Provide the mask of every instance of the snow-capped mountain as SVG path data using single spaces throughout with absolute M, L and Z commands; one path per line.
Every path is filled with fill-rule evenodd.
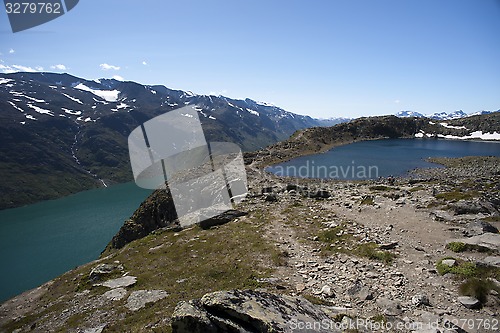
M 254 150 L 287 138 L 296 131 L 304 128 L 325 125 L 320 120 L 292 113 L 273 105 L 248 99 L 238 100 L 222 96 L 197 95 L 191 92 L 170 89 L 160 85 L 144 85 L 134 82 L 125 82 L 112 79 L 88 80 L 66 74 L 43 73 L 0 74 L 0 173 L 2 177 L 0 184 L 0 209 L 52 198 L 94 187 L 132 180 L 127 144 L 128 135 L 135 127 L 156 116 L 185 105 L 196 105 L 207 141 L 227 141 L 236 143 L 244 150 Z
M 408 117 L 416 117 L 418 118 L 425 117 L 424 115 L 418 112 L 412 111 L 401 111 L 396 114 L 397 117 L 405 118 Z
M 470 114 L 468 114 L 461 110 L 450 112 L 451 113 L 444 112 L 434 113 L 429 115 L 425 115 L 421 113 L 413 111 L 401 111 L 395 114 L 398 117 L 403 117 L 401 118 L 409 117 L 413 117 L 424 118 L 424 117 L 436 120 L 448 120 L 459 119 L 472 116 L 489 114 L 495 112 L 499 112 L 500 110 L 496 111 L 483 111 L 477 112 Z

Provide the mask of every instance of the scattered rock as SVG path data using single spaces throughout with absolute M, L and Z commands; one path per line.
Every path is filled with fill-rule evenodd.
M 500 250 L 500 234 L 486 233 L 481 235 L 475 236 L 469 238 L 465 238 L 453 240 L 448 241 L 447 243 L 454 242 L 461 242 L 467 244 L 480 246 L 485 247 L 491 250 L 496 251 Z
M 132 311 L 136 311 L 142 308 L 147 304 L 156 302 L 168 296 L 168 292 L 161 290 L 141 290 L 137 291 L 133 291 L 128 298 L 125 306 Z
M 372 300 L 374 297 L 369 287 L 363 287 L 356 295 L 357 298 L 362 301 Z
M 273 193 L 273 187 L 264 187 L 263 189 L 262 187 L 261 194 L 266 194 Z
M 386 243 L 378 245 L 381 250 L 389 250 L 393 249 L 397 247 L 398 243 L 397 241 L 394 242 Z
M 448 206 L 451 208 L 455 215 L 474 214 L 484 213 L 488 213 L 488 210 L 484 207 L 478 202 L 466 201 L 459 201 L 456 203 L 450 203 Z
M 482 260 L 483 264 L 484 263 L 487 265 L 500 268 L 500 256 L 489 256 Z
M 267 196 L 265 197 L 264 201 L 269 202 L 276 202 L 278 201 L 278 197 L 277 194 L 272 193 L 272 194 L 265 195 Z
M 298 293 L 299 293 L 303 292 L 306 288 L 305 284 L 301 283 L 300 283 L 296 285 L 295 288 Z
M 203 229 L 207 229 L 214 226 L 218 225 L 222 225 L 231 221 L 238 217 L 240 217 L 248 214 L 245 212 L 240 211 L 236 210 L 229 210 L 225 212 L 216 216 L 204 220 L 200 222 L 199 221 L 199 226 Z
M 454 267 L 456 264 L 456 260 L 452 259 L 444 259 L 446 260 L 442 260 L 441 263 L 442 264 L 449 267 Z
M 109 275 L 116 272 L 123 271 L 123 265 L 122 265 L 118 263 L 114 263 L 110 264 L 104 263 L 105 264 L 100 264 L 94 267 L 91 271 L 89 275 L 89 280 L 92 282 L 96 282 L 102 280 L 104 276 Z
M 92 328 L 86 329 L 82 332 L 87 333 L 101 333 L 107 325 L 108 324 L 102 324 L 102 325 Z
M 324 285 L 321 290 L 320 293 L 320 294 L 324 296 L 324 297 L 331 298 L 335 296 L 335 294 L 331 287 L 328 285 Z
M 464 233 L 467 237 L 469 237 L 481 235 L 485 233 L 498 233 L 499 231 L 498 229 L 489 223 L 485 221 L 478 220 L 478 221 L 471 222 L 468 224 Z
M 404 312 L 403 311 L 399 302 L 391 300 L 387 298 L 377 298 L 376 303 L 383 312 L 383 314 L 390 316 L 396 316 L 400 315 Z
M 312 325 L 323 320 L 329 320 L 328 315 L 319 307 L 300 297 L 281 296 L 264 292 L 248 290 L 241 291 L 236 290 L 232 291 L 223 291 L 207 294 L 200 300 L 194 300 L 187 302 L 182 302 L 177 305 L 172 318 L 172 328 L 174 333 L 219 333 L 240 332 L 290 332 L 292 323 L 308 323 Z M 319 328 L 316 332 L 340 332 L 335 330 Z
M 314 192 L 309 195 L 311 198 L 324 199 L 329 198 L 331 195 L 329 191 L 325 190 L 319 190 L 315 192 Z
M 296 184 L 287 184 L 286 189 L 286 191 L 291 191 L 302 192 L 303 190 L 304 189 L 300 186 Z
M 428 306 L 430 306 L 430 302 L 427 296 L 422 294 L 416 294 L 418 295 L 414 295 L 411 299 L 412 304 L 418 307 L 419 306 L 423 305 Z
M 117 301 L 122 299 L 126 296 L 127 292 L 126 289 L 122 288 L 117 288 L 108 291 L 103 294 L 104 297 L 108 299 L 113 301 Z
M 137 278 L 133 276 L 124 276 L 126 277 L 122 277 L 115 279 L 109 280 L 99 284 L 94 284 L 97 286 L 102 286 L 107 287 L 111 289 L 128 287 L 133 285 L 137 282 Z
M 481 307 L 481 304 L 479 300 L 474 297 L 466 296 L 462 296 L 457 298 L 458 302 L 460 303 L 467 308 L 472 309 L 477 309 Z

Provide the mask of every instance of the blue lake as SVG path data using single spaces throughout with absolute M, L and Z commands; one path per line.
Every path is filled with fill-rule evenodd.
M 472 141 L 422 139 L 388 139 L 382 140 L 364 141 L 336 147 L 324 153 L 297 158 L 289 161 L 266 168 L 266 170 L 280 176 L 289 176 L 305 178 L 336 179 L 352 180 L 375 179 L 379 177 L 398 176 L 405 176 L 410 171 L 416 168 L 441 167 L 424 160 L 429 157 L 452 157 L 475 156 L 500 156 L 500 142 Z
M 105 188 L 90 190 L 56 200 L 46 201 L 23 207 L 0 211 L 0 294 L 1 301 L 33 288 L 77 266 L 96 259 L 125 221 L 152 191 L 139 188 L 133 182 Z

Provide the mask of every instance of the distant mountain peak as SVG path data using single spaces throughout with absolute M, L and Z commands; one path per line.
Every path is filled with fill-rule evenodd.
M 405 118 L 410 117 L 425 117 L 424 115 L 418 112 L 412 111 L 401 111 L 396 114 L 397 117 Z
M 500 110 L 496 111 L 482 111 L 470 114 L 465 113 L 463 110 L 459 110 L 451 112 L 437 112 L 432 114 L 426 115 L 418 112 L 412 111 L 401 111 L 395 114 L 396 116 L 402 118 L 411 117 L 415 117 L 422 118 L 424 117 L 436 120 L 448 120 L 459 119 L 472 116 L 479 115 L 489 114 L 495 112 L 499 112 Z

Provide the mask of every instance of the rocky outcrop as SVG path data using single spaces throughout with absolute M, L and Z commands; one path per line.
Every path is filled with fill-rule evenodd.
M 177 215 L 172 197 L 170 191 L 166 190 L 156 190 L 147 198 L 133 214 L 131 218 L 125 222 L 118 232 L 113 238 L 109 246 L 116 249 L 122 248 L 123 246 L 132 241 L 144 237 L 153 231 L 164 227 L 175 226 L 176 224 Z
M 304 323 L 320 323 L 325 320 L 330 320 L 327 314 L 318 307 L 301 297 L 281 296 L 265 292 L 246 290 L 242 291 L 235 290 L 231 291 L 220 291 L 204 295 L 201 299 L 179 303 L 174 312 L 172 320 L 173 333 L 203 333 L 246 332 L 305 332 L 309 330 L 297 330 L 298 326 L 308 326 Z M 325 330 L 319 328 L 316 332 L 338 332 L 330 329 Z
M 118 232 L 113 238 L 108 247 L 118 249 L 133 241 L 144 237 L 157 229 L 170 227 L 176 230 L 181 228 L 177 219 L 177 215 L 173 199 L 169 190 L 156 190 L 147 198 L 133 214 L 131 218 L 125 222 Z M 205 230 L 211 227 L 224 224 L 238 217 L 246 215 L 246 213 L 238 210 L 228 210 L 228 211 L 200 222 L 199 226 Z

